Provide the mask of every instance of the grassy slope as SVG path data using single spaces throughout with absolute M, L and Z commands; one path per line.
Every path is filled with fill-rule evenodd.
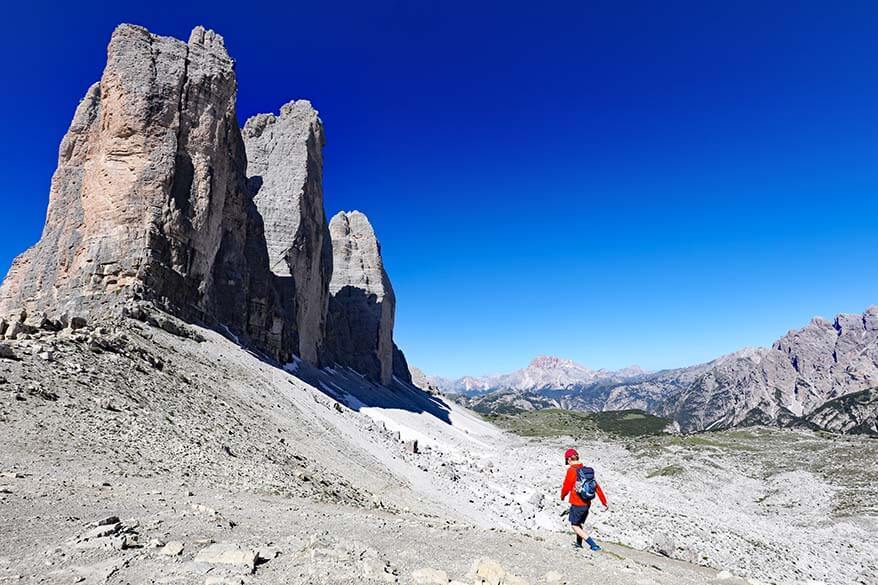
M 636 437 L 662 434 L 670 420 L 648 414 L 639 410 L 630 410 L 607 412 L 589 413 L 557 409 L 546 409 L 513 414 L 505 414 L 483 415 L 486 419 L 509 431 L 524 436 L 538 437 L 557 436 L 590 436 L 602 432 L 624 437 Z

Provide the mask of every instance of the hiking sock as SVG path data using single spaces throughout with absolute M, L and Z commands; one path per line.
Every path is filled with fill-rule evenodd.
M 583 541 L 582 537 L 577 535 L 576 538 L 576 545 L 580 547 L 582 546 Z
M 590 547 L 593 551 L 601 550 L 601 547 L 590 537 L 586 538 L 586 542 Z

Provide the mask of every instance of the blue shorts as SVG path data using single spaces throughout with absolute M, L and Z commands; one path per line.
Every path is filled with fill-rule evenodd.
M 568 514 L 568 519 L 571 525 L 576 526 L 581 526 L 586 520 L 591 506 L 581 506 L 571 505 Z

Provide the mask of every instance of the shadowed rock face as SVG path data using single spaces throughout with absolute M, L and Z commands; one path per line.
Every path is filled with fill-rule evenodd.
M 246 159 L 235 112 L 236 77 L 221 36 L 200 27 L 193 30 L 188 43 L 154 35 L 139 26 L 121 25 L 112 33 L 103 79 L 88 90 L 61 145 L 57 170 L 53 176 L 47 220 L 41 240 L 16 260 L 0 291 L 0 311 L 34 310 L 77 311 L 138 298 L 151 300 L 184 317 L 225 324 L 241 336 L 276 354 L 282 351 L 283 321 L 275 310 L 275 294 L 270 282 L 261 223 L 245 190 Z
M 329 287 L 330 297 L 325 360 L 357 370 L 376 382 L 386 384 L 392 381 L 394 344 L 392 339 L 395 311 L 395 296 L 382 262 L 380 247 L 372 227 L 365 215 L 357 211 L 339 213 L 331 219 L 329 229 L 332 241 L 333 271 Z
M 280 115 L 261 114 L 248 119 L 242 132 L 247 150 L 249 182 L 254 201 L 263 221 L 271 271 L 283 282 L 289 278 L 290 289 L 284 301 L 295 320 L 297 353 L 307 362 L 317 365 L 322 347 L 328 301 L 328 286 L 333 264 L 322 192 L 322 148 L 325 142 L 323 127 L 316 111 L 307 100 L 289 102 L 281 108 Z

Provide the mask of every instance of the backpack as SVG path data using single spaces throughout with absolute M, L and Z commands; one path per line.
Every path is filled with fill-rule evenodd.
M 595 473 L 593 468 L 583 466 L 576 469 L 576 481 L 574 486 L 574 490 L 581 499 L 586 502 L 592 501 L 596 496 L 596 492 L 597 484 L 595 478 Z

